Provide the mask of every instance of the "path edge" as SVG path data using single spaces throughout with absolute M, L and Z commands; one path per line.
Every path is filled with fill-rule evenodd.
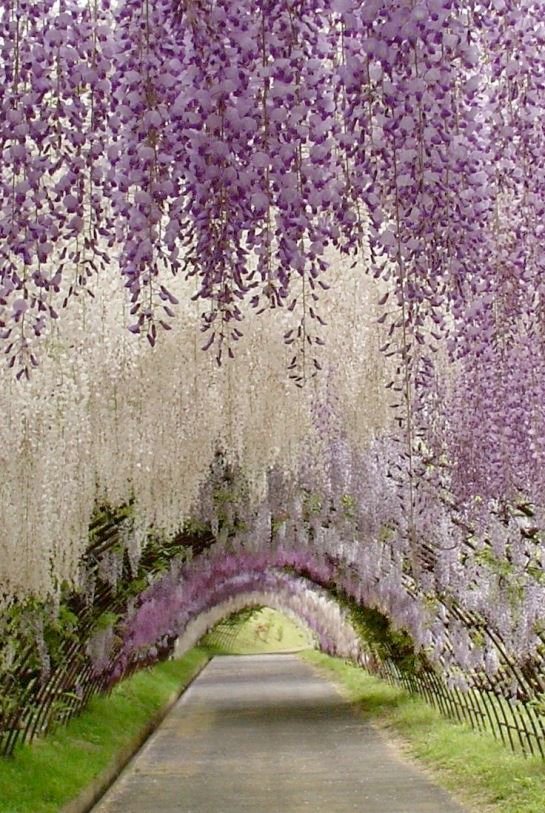
M 117 755 L 76 797 L 59 809 L 59 813 L 89 813 L 115 782 L 131 760 L 140 750 L 173 708 L 178 701 L 208 665 L 214 656 L 210 655 L 204 662 L 198 665 L 185 684 L 171 695 L 159 711 L 155 713 L 142 730 Z
M 350 691 L 337 676 L 329 673 L 327 667 L 307 661 L 303 656 L 301 660 L 317 674 L 331 683 L 341 698 L 347 702 L 355 715 L 363 719 L 379 736 L 387 748 L 393 750 L 397 759 L 414 768 L 427 777 L 429 781 L 449 796 L 461 809 L 461 813 L 498 813 L 498 809 L 493 804 L 478 797 L 468 796 L 456 786 L 451 787 L 446 783 L 449 778 L 448 770 L 417 754 L 411 750 L 411 742 L 410 738 L 397 731 L 385 721 L 366 714 L 355 699 L 351 696 Z M 364 670 L 369 676 L 385 682 L 383 678 L 378 677 L 369 672 L 360 664 L 349 658 L 339 658 L 346 663 Z M 410 692 L 403 687 L 398 687 L 410 696 Z M 455 721 L 449 720 L 454 725 L 458 725 Z

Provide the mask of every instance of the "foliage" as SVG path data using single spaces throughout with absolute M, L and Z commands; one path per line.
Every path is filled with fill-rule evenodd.
M 9 1 L 0 6 L 0 155 L 0 342 L 8 365 L 0 371 L 0 601 L 5 611 L 1 679 L 10 682 L 8 663 L 25 662 L 11 691 L 23 705 L 26 722 L 42 726 L 31 699 L 67 657 L 74 659 L 69 674 L 85 674 L 90 631 L 104 613 L 116 616 L 93 640 L 93 670 L 109 681 L 168 652 L 172 637 L 214 601 L 234 599 L 247 589 L 275 587 L 297 597 L 301 574 L 382 616 L 366 615 L 367 633 L 403 651 L 398 629 L 460 689 L 482 681 L 501 697 L 540 703 L 544 660 L 545 364 L 543 232 L 545 139 L 542 122 L 545 75 L 543 0 L 240 0 L 155 0 L 65 0 Z M 333 651 L 339 617 L 318 632 Z
M 247 654 L 307 649 L 312 643 L 311 638 L 307 631 L 297 625 L 293 618 L 266 607 L 253 607 L 234 613 L 211 629 L 202 642 L 208 647 L 214 648 L 225 654 Z
M 368 650 L 377 656 L 379 662 L 389 660 L 396 664 L 401 670 L 409 672 L 418 670 L 419 658 L 424 657 L 415 655 L 414 645 L 408 633 L 404 630 L 394 628 L 391 620 L 378 610 L 358 605 L 349 596 L 336 596 L 343 607 L 347 609 L 348 617 L 357 632 L 361 636 L 363 649 Z

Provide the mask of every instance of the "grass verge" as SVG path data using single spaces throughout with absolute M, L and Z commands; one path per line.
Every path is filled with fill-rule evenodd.
M 263 607 L 252 612 L 239 623 L 236 619 L 227 619 L 218 625 L 203 639 L 203 643 L 222 654 L 260 654 L 305 649 L 313 646 L 310 634 L 288 617 L 279 612 L 267 607 Z
M 110 696 L 95 697 L 81 715 L 31 745 L 20 747 L 13 758 L 0 761 L 0 813 L 56 813 L 83 790 L 126 748 L 136 739 L 176 692 L 186 686 L 209 657 L 208 649 L 196 647 L 179 660 L 165 662 L 136 674 L 116 687 Z
M 83 713 L 64 727 L 59 727 L 43 739 L 19 748 L 13 758 L 0 761 L 0 813 L 57 813 L 82 792 L 127 749 L 144 731 L 173 695 L 184 687 L 212 655 L 272 652 L 287 648 L 296 649 L 309 644 L 308 636 L 290 620 L 266 607 L 252 614 L 246 622 L 220 626 L 205 638 L 202 646 L 194 648 L 179 660 L 166 662 L 136 674 L 116 687 L 110 696 L 94 697 Z
M 391 734 L 401 736 L 404 751 L 420 760 L 430 768 L 435 778 L 468 808 L 479 813 L 543 813 L 545 809 L 545 763 L 537 758 L 525 758 L 521 755 L 513 754 L 490 735 L 475 732 L 468 727 L 448 721 L 422 700 L 369 675 L 357 667 L 314 651 L 307 651 L 300 656 L 308 662 L 317 666 L 324 674 L 332 679 L 366 717 Z

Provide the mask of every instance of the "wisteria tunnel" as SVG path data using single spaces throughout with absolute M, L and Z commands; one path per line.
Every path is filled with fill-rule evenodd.
M 0 752 L 4 756 L 64 723 L 135 671 L 189 649 L 220 620 L 244 607 L 270 605 L 299 620 L 321 648 L 423 698 L 445 716 L 490 732 L 514 751 L 545 758 L 545 1 L 535 0 L 5 0 L 0 5 L 0 343 L 4 360 L 0 372 Z

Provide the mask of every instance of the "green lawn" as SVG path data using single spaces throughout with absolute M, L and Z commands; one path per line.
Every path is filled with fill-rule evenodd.
M 477 733 L 465 726 L 447 721 L 423 701 L 368 675 L 361 669 L 317 652 L 306 652 L 301 656 L 307 661 L 317 666 L 322 673 L 334 679 L 343 693 L 357 705 L 358 710 L 382 728 L 387 736 L 394 736 L 400 743 L 404 751 L 430 767 L 437 781 L 452 792 L 467 808 L 479 813 L 545 813 L 545 763 L 537 758 L 526 759 L 521 755 L 514 755 L 490 735 Z
M 110 697 L 95 697 L 84 712 L 65 727 L 59 727 L 45 738 L 18 749 L 14 757 L 7 760 L 0 759 L 0 813 L 58 813 L 61 807 L 74 798 L 144 731 L 152 718 L 159 712 L 174 693 L 182 689 L 212 654 L 244 654 L 270 652 L 308 647 L 310 643 L 308 635 L 292 621 L 272 610 L 265 608 L 247 615 L 241 623 L 221 624 L 207 636 L 201 647 L 194 648 L 180 660 L 165 662 L 135 675 L 115 688 Z
M 169 661 L 139 673 L 116 687 L 110 697 L 98 697 L 93 699 L 85 711 L 66 726 L 58 728 L 46 738 L 18 749 L 14 758 L 0 761 L 0 813 L 57 813 L 63 805 L 74 798 L 136 738 L 176 691 L 186 685 L 196 672 L 210 657 L 205 648 L 195 648 L 178 661 Z
M 57 813 L 63 805 L 76 796 L 133 741 L 173 694 L 184 686 L 213 653 L 254 653 L 307 647 L 309 642 L 305 633 L 289 620 L 267 608 L 242 618 L 240 623 L 222 624 L 206 637 L 206 646 L 195 648 L 180 660 L 166 662 L 136 675 L 116 688 L 110 697 L 95 698 L 83 714 L 45 739 L 19 749 L 14 759 L 0 761 L 0 813 Z M 545 762 L 513 754 L 489 735 L 478 734 L 463 726 L 447 721 L 421 700 L 368 675 L 358 668 L 308 649 L 300 655 L 337 683 L 342 692 L 354 702 L 360 711 L 402 745 L 404 751 L 430 768 L 438 782 L 449 789 L 474 813 L 545 813 Z
M 310 635 L 293 621 L 284 615 L 268 607 L 263 607 L 252 612 L 242 614 L 242 619 L 239 624 L 236 617 L 233 621 L 229 619 L 217 625 L 203 640 L 204 644 L 219 651 L 223 654 L 254 654 L 307 649 L 313 645 Z

